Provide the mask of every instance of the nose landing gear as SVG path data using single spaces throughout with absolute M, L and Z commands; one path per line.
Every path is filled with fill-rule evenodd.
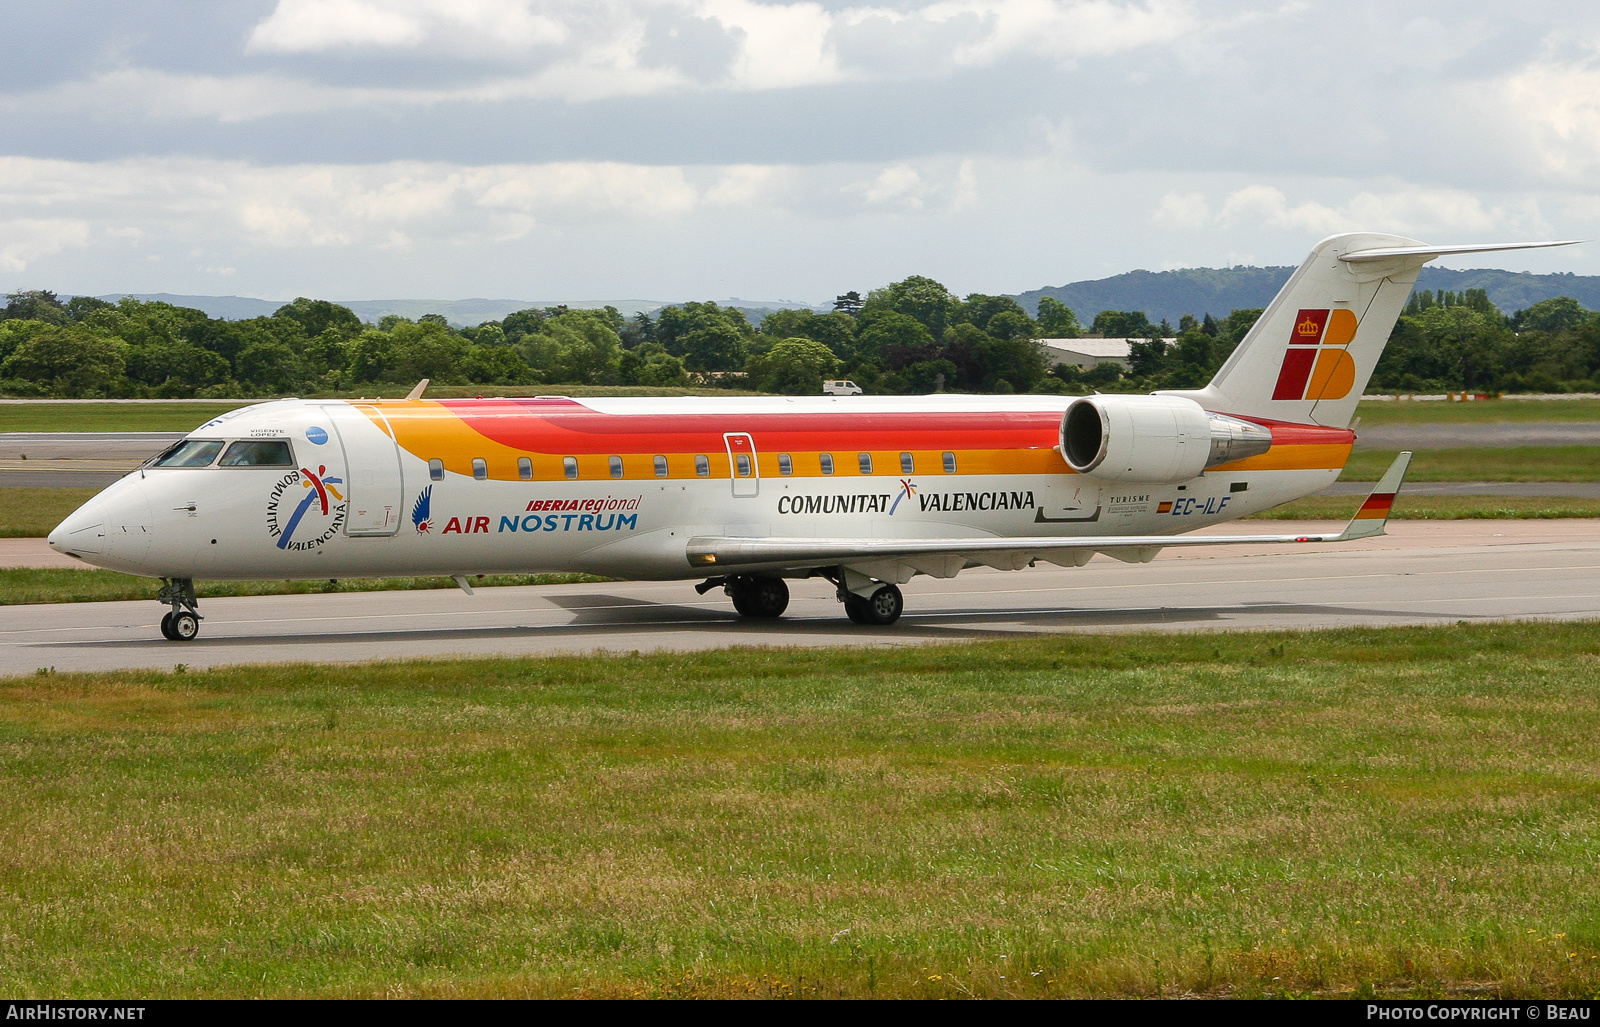
M 183 642 L 192 640 L 198 635 L 201 617 L 197 610 L 198 603 L 192 579 L 169 579 L 163 578 L 157 601 L 171 606 L 171 610 L 162 617 L 160 627 L 162 635 L 169 640 Z

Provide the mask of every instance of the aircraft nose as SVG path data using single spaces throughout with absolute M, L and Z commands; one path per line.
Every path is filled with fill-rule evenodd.
M 76 510 L 55 527 L 47 536 L 47 544 L 56 551 L 70 555 L 95 554 L 101 552 L 105 524 L 104 505 L 97 497 Z

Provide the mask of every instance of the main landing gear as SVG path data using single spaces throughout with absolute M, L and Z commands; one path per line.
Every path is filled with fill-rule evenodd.
M 743 617 L 777 618 L 784 613 L 789 602 L 789 590 L 783 578 L 745 575 L 731 575 L 724 577 L 711 578 L 695 587 L 701 595 L 720 585 L 731 598 L 735 608 Z
M 903 613 L 903 596 L 898 587 L 893 583 L 882 585 L 866 598 L 841 588 L 841 598 L 847 615 L 853 623 L 868 626 L 886 626 L 895 623 Z
M 853 623 L 865 626 L 887 626 L 896 622 L 901 616 L 904 606 L 902 593 L 896 584 L 873 579 L 853 569 L 836 567 L 817 572 L 836 586 L 838 598 L 844 606 L 846 614 Z
M 192 640 L 198 635 L 201 617 L 197 610 L 198 603 L 192 579 L 170 579 L 162 578 L 162 587 L 157 596 L 158 601 L 171 606 L 171 610 L 162 617 L 160 627 L 162 635 L 169 640 L 183 642 Z
M 833 569 L 813 571 L 836 585 L 838 596 L 850 621 L 863 626 L 887 626 L 897 622 L 903 611 L 903 596 L 896 584 L 877 582 L 860 574 Z M 752 575 L 729 575 L 709 578 L 694 587 L 701 596 L 720 586 L 730 597 L 736 610 L 744 617 L 777 618 L 783 614 L 789 602 L 789 590 L 783 578 Z M 856 590 L 847 586 L 855 583 Z

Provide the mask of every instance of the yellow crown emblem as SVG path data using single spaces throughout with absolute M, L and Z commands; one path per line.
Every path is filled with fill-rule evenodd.
M 1321 328 L 1316 322 L 1308 317 L 1297 326 L 1297 334 L 1304 336 L 1315 336 L 1320 334 Z

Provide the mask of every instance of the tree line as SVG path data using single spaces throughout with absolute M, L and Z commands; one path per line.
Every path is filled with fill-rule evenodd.
M 453 328 L 441 314 L 363 322 L 351 309 L 327 301 L 299 298 L 266 317 L 237 320 L 210 318 L 200 310 L 126 298 L 114 304 L 87 296 L 63 300 L 48 291 L 12 292 L 0 314 L 0 392 L 15 396 L 201 398 L 349 392 L 429 378 L 440 384 L 492 386 L 559 385 L 710 386 L 799 395 L 816 394 L 824 379 L 847 377 L 873 394 L 1134 392 L 1197 387 L 1207 382 L 1262 313 L 1258 308 L 1152 324 L 1142 311 L 1100 311 L 1085 330 L 1072 309 L 1046 296 L 1033 316 L 1011 297 L 974 294 L 959 298 L 933 279 L 914 276 L 862 295 L 853 291 L 837 298 L 831 310 L 785 309 L 766 313 L 756 324 L 740 309 L 695 301 L 628 318 L 615 309 L 533 308 L 467 328 Z M 1372 381 L 1377 391 L 1600 391 L 1600 319 L 1569 298 L 1548 299 L 1507 317 L 1480 290 L 1457 293 L 1420 291 L 1411 298 Z M 1085 334 L 1134 339 L 1126 368 L 1106 361 L 1091 369 L 1052 365 L 1038 339 L 1071 339 Z

